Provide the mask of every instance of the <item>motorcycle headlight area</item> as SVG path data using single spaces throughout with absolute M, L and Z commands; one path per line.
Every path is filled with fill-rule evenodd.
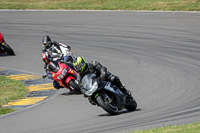
M 58 79 L 60 80 L 64 77 L 67 72 L 67 70 L 65 69 L 63 69 L 62 74 L 58 75 L 57 78 Z

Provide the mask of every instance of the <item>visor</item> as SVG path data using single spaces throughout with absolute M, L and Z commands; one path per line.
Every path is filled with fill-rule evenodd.
M 83 60 L 82 62 L 75 66 L 74 66 L 76 71 L 80 71 L 82 68 L 84 64 Z
M 44 42 L 43 44 L 45 48 L 48 48 L 46 49 L 50 48 L 50 46 L 51 42 Z

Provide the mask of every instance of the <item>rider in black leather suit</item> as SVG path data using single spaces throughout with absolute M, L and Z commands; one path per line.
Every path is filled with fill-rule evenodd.
M 132 95 L 131 94 L 131 92 L 125 88 L 125 87 L 120 80 L 119 77 L 114 75 L 107 71 L 107 68 L 99 63 L 98 61 L 93 61 L 89 63 L 86 63 L 84 58 L 82 57 L 77 57 L 77 59 L 73 64 L 74 69 L 80 74 L 78 75 L 77 80 L 81 81 L 82 78 L 87 74 L 96 74 L 97 77 L 100 77 L 100 79 L 112 82 L 114 85 L 118 86 L 123 93 L 128 96 Z

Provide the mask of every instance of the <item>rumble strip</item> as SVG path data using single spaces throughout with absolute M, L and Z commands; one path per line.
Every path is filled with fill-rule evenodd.
M 18 100 L 14 101 L 11 102 L 6 105 L 2 106 L 5 108 L 8 108 L 21 109 L 32 105 L 42 101 L 43 100 L 52 95 L 55 94 L 56 90 L 53 86 L 52 81 L 48 79 L 44 79 L 40 76 L 38 75 L 25 72 L 18 71 L 16 70 L 12 70 L 8 69 L 0 68 L 0 75 L 2 75 L 14 80 L 18 80 L 24 83 L 27 88 L 27 94 L 22 98 Z

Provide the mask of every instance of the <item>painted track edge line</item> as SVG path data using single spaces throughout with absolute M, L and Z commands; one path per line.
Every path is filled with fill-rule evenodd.
M 2 118 L 8 116 L 13 115 L 20 112 L 31 108 L 45 103 L 46 102 L 51 100 L 57 96 L 61 94 L 62 94 L 65 89 L 64 88 L 60 88 L 62 89 L 59 89 L 56 93 L 49 97 L 48 97 L 45 99 L 37 103 L 24 108 L 18 110 L 7 114 L 1 115 L 0 118 Z
M 1 115 L 0 114 L 0 118 L 3 117 L 4 117 L 15 114 L 19 112 L 23 111 L 27 109 L 29 109 L 33 107 L 37 106 L 46 102 L 54 98 L 62 93 L 64 93 L 62 92 L 66 89 L 62 88 L 60 89 L 55 93 L 50 96 L 49 96 L 43 100 L 36 103 L 28 106 L 24 108 L 18 110 L 7 114 Z M 27 71 L 16 69 L 1 67 L 0 65 L 0 68 L 4 69 L 5 71 L 8 70 L 13 70 L 21 72 L 34 74 L 39 75 L 39 74 L 33 72 Z

